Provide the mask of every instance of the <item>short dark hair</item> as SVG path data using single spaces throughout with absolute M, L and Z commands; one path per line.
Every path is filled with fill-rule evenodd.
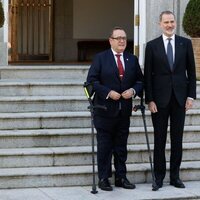
M 159 20 L 162 21 L 162 18 L 164 14 L 170 15 L 171 13 L 174 17 L 175 19 L 175 17 L 174 13 L 168 10 L 161 12 L 160 17 L 159 15 Z
M 111 30 L 109 38 L 110 36 L 110 39 L 113 35 L 113 32 L 116 30 L 121 30 L 125 31 L 122 27 L 118 26 L 116 26 Z

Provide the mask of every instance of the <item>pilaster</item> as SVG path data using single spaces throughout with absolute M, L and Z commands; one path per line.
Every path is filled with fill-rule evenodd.
M 4 11 L 5 19 L 4 25 L 1 29 L 0 27 L 0 66 L 7 66 L 8 64 L 8 52 L 7 45 L 8 39 L 7 41 L 8 29 L 8 2 L 7 0 L 3 0 L 2 2 L 4 7 Z

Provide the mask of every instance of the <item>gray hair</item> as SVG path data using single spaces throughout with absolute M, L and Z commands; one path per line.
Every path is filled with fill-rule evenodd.
M 175 17 L 174 13 L 168 10 L 166 11 L 161 12 L 160 17 L 159 15 L 159 20 L 162 21 L 162 18 L 164 14 L 170 15 L 170 14 L 174 16 L 175 19 Z

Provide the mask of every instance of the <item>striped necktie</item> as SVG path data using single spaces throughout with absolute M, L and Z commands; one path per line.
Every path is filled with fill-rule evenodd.
M 117 58 L 117 62 L 119 73 L 120 80 L 122 80 L 124 75 L 124 69 L 122 63 L 120 59 L 121 54 L 117 54 L 115 55 Z

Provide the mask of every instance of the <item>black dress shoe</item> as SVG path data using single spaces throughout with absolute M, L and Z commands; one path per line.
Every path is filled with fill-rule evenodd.
M 160 187 L 161 189 L 163 185 L 163 181 L 160 180 L 160 181 L 157 180 L 153 182 L 152 186 L 152 190 L 155 191 L 159 190 Z
M 181 180 L 179 179 L 175 179 L 177 180 L 170 180 L 170 185 L 173 185 L 174 187 L 181 188 L 185 188 L 185 186 Z
M 107 179 L 101 179 L 100 181 L 99 179 L 99 184 L 98 185 L 101 190 L 108 191 L 112 191 L 113 189 L 111 185 L 110 184 L 109 180 Z
M 115 186 L 117 187 L 121 187 L 127 189 L 135 189 L 136 187 L 134 184 L 130 183 L 128 179 L 126 178 L 116 178 L 115 181 Z
M 157 180 L 155 181 L 158 188 L 162 188 L 163 184 L 163 181 L 161 180 Z

